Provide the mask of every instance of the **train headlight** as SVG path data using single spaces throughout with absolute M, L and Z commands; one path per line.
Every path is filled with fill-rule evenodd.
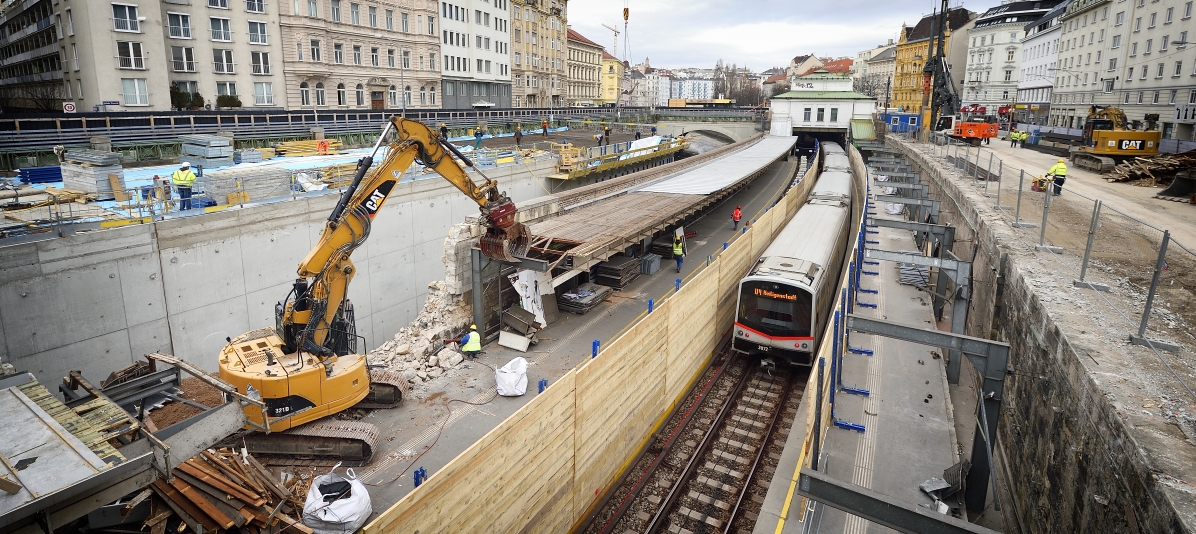
M 807 349 L 808 347 L 808 343 L 803 342 L 802 344 L 801 342 L 801 348 L 803 349 Z

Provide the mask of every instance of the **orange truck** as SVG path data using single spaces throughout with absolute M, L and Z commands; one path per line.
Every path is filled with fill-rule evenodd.
M 973 145 L 978 145 L 985 139 L 997 137 L 999 126 L 997 119 L 992 116 L 970 116 L 965 118 L 955 115 L 941 117 L 939 123 L 939 130 L 956 139 L 967 142 Z

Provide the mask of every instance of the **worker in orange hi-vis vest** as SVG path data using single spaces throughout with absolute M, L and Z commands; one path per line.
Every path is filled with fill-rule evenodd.
M 732 213 L 732 218 L 735 230 L 738 230 L 738 225 L 741 219 L 742 215 L 741 206 L 736 206 Z

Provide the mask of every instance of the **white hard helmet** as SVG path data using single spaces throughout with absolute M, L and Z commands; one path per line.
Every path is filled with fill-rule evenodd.
M 188 162 L 183 162 L 182 164 L 182 168 L 188 168 L 192 165 Z

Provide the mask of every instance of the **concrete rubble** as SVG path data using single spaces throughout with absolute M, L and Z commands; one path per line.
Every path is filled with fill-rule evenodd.
M 401 328 L 393 337 L 369 353 L 368 360 L 371 365 L 385 365 L 394 370 L 399 370 L 410 383 L 417 385 L 438 377 L 462 363 L 464 358 L 457 349 L 456 338 L 468 328 L 472 320 L 472 311 L 470 306 L 462 301 L 460 294 L 450 294 L 444 281 L 430 282 L 428 296 L 422 309 L 415 320 L 409 326 Z

